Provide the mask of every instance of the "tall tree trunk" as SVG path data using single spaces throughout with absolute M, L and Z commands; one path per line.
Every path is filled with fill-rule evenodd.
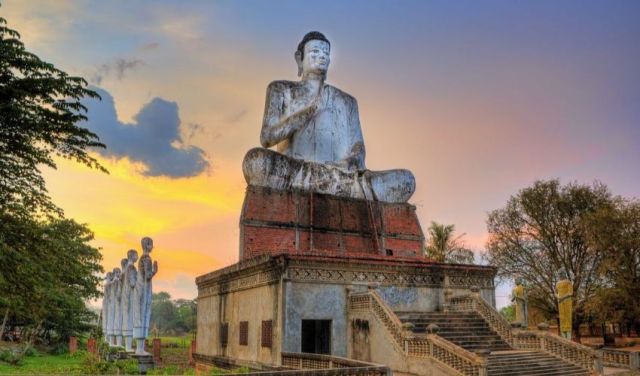
M 5 328 L 9 313 L 9 309 L 8 306 L 5 310 L 4 318 L 3 319 L 2 324 L 0 327 L 0 340 L 2 340 Z

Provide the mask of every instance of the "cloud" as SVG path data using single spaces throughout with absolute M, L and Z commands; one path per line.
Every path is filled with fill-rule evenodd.
M 124 78 L 127 71 L 132 70 L 139 66 L 144 65 L 144 61 L 136 58 L 116 58 L 111 61 L 100 65 L 92 75 L 91 82 L 99 86 L 105 78 L 113 74 L 118 80 L 122 80 Z
M 113 98 L 108 92 L 102 89 L 95 89 L 102 96 L 102 101 L 94 100 L 85 101 L 88 111 L 89 121 L 84 125 L 99 136 L 101 141 L 107 145 L 107 149 L 97 149 L 103 155 L 118 158 L 127 158 L 135 162 L 140 162 L 145 165 L 144 175 L 150 176 L 187 177 L 195 176 L 207 170 L 209 165 L 205 152 L 197 147 L 185 145 L 180 134 L 180 122 L 177 103 L 168 101 L 157 97 L 143 107 L 134 117 L 134 124 L 123 123 L 118 120 Z
M 145 44 L 137 49 L 139 50 L 137 51 L 147 51 L 154 50 L 160 47 L 160 43 L 156 42 L 152 42 Z

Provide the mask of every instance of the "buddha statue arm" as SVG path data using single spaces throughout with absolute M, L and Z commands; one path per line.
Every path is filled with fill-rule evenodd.
M 359 117 L 358 103 L 355 98 L 351 97 L 352 101 L 350 108 L 350 122 L 352 125 L 351 139 L 352 145 L 350 153 L 347 159 L 349 169 L 362 170 L 366 169 L 365 164 L 365 148 Z
M 365 149 L 364 142 L 360 125 L 357 101 L 353 98 L 349 96 L 350 99 L 348 107 L 350 108 L 350 112 L 348 120 L 350 127 L 350 131 L 348 135 L 351 147 L 346 158 L 336 162 L 328 163 L 350 171 L 365 170 Z
M 317 110 L 318 104 L 317 98 L 312 101 L 310 105 L 299 110 L 289 115 L 285 115 L 285 111 L 284 84 L 278 82 L 274 82 L 269 85 L 267 92 L 265 109 L 261 134 L 261 143 L 263 147 L 271 147 L 289 138 L 304 126 L 311 118 Z

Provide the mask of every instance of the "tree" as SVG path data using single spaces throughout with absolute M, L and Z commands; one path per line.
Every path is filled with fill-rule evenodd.
M 82 78 L 70 76 L 26 50 L 18 32 L 7 27 L 5 18 L 0 18 L 0 212 L 30 217 L 34 212 L 61 214 L 61 210 L 54 205 L 48 195 L 39 166 L 56 167 L 54 156 L 72 159 L 91 167 L 107 172 L 86 150 L 92 147 L 105 147 L 99 141 L 97 135 L 77 125 L 79 121 L 86 120 L 86 109 L 80 102 L 85 97 L 100 98 L 95 91 L 87 89 L 87 82 Z
M 151 312 L 151 327 L 154 327 L 163 332 L 170 328 L 172 322 L 175 320 L 176 310 L 175 304 L 171 300 L 170 294 L 166 292 L 153 293 L 152 299 Z
M 152 305 L 151 326 L 157 328 L 161 333 L 168 334 L 185 333 L 193 330 L 195 322 L 195 309 L 196 305 L 194 300 L 180 299 L 172 300 L 169 293 L 161 291 L 153 294 L 152 301 Z
M 519 274 L 525 279 L 529 289 L 529 304 L 541 310 L 549 318 L 557 315 L 558 307 L 555 291 L 555 284 L 561 279 L 567 278 L 573 282 L 574 300 L 573 326 L 578 339 L 580 333 L 576 330 L 585 319 L 585 303 L 594 296 L 601 283 L 598 273 L 604 255 L 590 246 L 586 221 L 597 212 L 611 208 L 612 198 L 606 186 L 596 183 L 590 186 L 573 183 L 561 187 L 559 180 L 536 181 L 532 186 L 522 190 L 508 200 L 506 207 L 490 212 L 487 221 L 489 236 L 487 244 L 487 257 L 489 264 L 498 267 L 498 277 L 509 279 Z
M 455 226 L 453 224 L 449 225 L 440 224 L 432 221 L 428 231 L 427 256 L 438 262 L 464 264 L 473 264 L 474 260 L 473 252 L 469 249 L 464 247 L 461 239 L 465 234 L 454 237 Z
M 85 300 L 99 296 L 97 273 L 102 272 L 99 251 L 88 244 L 94 236 L 86 226 L 64 218 L 62 210 L 55 205 L 49 196 L 40 169 L 43 165 L 56 169 L 55 157 L 68 158 L 102 171 L 107 172 L 88 151 L 91 147 L 104 147 L 95 134 L 76 124 L 86 119 L 86 108 L 80 103 L 83 98 L 100 98 L 96 92 L 88 89 L 85 79 L 70 76 L 26 50 L 17 32 L 7 27 L 6 19 L 0 18 L 0 311 L 2 315 L 1 336 L 10 315 L 30 332 L 28 344 L 37 336 L 46 337 L 53 333 L 62 339 L 85 329 L 92 316 L 85 306 Z
M 598 272 L 603 282 L 603 287 L 597 291 L 595 297 L 586 304 L 586 309 L 593 321 L 600 324 L 611 322 L 624 323 L 628 333 L 632 327 L 638 328 L 640 321 L 640 201 L 634 200 L 625 200 L 618 197 L 613 205 L 597 212 L 588 218 L 587 223 L 589 245 L 603 254 L 603 261 Z
M 508 322 L 512 322 L 515 321 L 515 308 L 513 304 L 510 304 L 500 309 L 500 313 Z
M 36 337 L 49 338 L 54 334 L 58 340 L 66 340 L 69 336 L 78 334 L 90 328 L 90 321 L 96 317 L 86 306 L 85 301 L 101 296 L 98 287 L 100 280 L 98 276 L 103 270 L 100 264 L 102 257 L 99 250 L 87 244 L 93 239 L 93 235 L 87 227 L 67 219 L 51 219 L 44 221 L 28 220 L 5 215 L 0 222 L 0 264 L 5 272 L 0 280 L 0 294 L 3 298 L 0 305 L 6 315 L 10 312 L 21 320 L 22 326 L 30 328 L 29 342 Z

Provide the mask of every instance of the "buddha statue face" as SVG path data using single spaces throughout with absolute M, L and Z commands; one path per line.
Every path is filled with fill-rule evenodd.
M 300 63 L 303 76 L 310 73 L 319 74 L 325 74 L 327 73 L 330 61 L 330 45 L 326 41 L 318 40 L 311 40 L 305 43 L 303 57 Z

